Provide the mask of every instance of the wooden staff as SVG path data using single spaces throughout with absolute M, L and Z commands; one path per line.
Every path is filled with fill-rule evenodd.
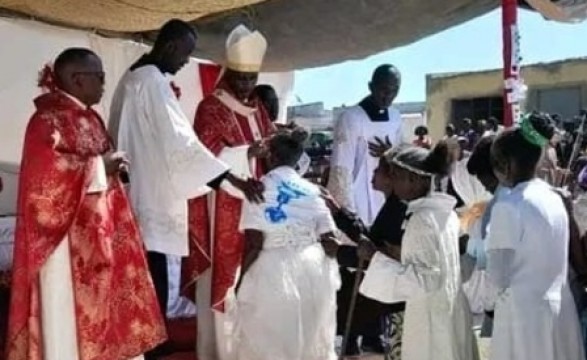
M 344 334 L 342 344 L 342 346 L 338 360 L 343 360 L 344 358 L 350 334 L 352 323 L 354 311 L 359 290 L 366 261 L 363 259 L 359 258 L 358 266 L 356 270 L 354 281 L 353 289 L 350 302 L 346 321 Z

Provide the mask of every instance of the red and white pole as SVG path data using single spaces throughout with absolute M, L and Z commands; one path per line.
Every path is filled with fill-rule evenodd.
M 517 22 L 517 17 L 518 11 L 517 0 L 502 0 L 502 19 L 503 41 L 503 56 L 504 68 L 503 72 L 504 82 L 504 106 L 503 123 L 505 127 L 509 127 L 515 124 L 520 116 L 520 98 L 522 87 L 520 72 L 519 38 Z

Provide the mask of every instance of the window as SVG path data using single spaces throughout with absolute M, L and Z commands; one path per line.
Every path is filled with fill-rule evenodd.
M 553 114 L 559 114 L 564 119 L 570 119 L 579 114 L 582 107 L 581 96 L 581 89 L 580 85 L 575 87 L 567 87 L 544 89 L 540 89 L 536 90 L 536 108 L 527 110 L 536 110 Z
M 501 124 L 503 116 L 503 97 L 499 96 L 500 97 L 487 97 L 467 99 L 456 99 L 452 101 L 452 117 L 451 122 L 457 126 L 460 126 L 463 119 L 468 118 L 474 121 L 484 119 L 486 120 L 491 117 L 497 118 Z

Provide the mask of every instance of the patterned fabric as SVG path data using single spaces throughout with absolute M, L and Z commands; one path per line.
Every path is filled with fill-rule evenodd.
M 197 278 L 212 265 L 212 305 L 215 310 L 224 311 L 224 300 L 228 290 L 234 284 L 237 271 L 240 265 L 244 246 L 243 236 L 238 231 L 241 214 L 242 201 L 223 190 L 219 189 L 214 194 L 213 214 L 209 212 L 208 197 L 200 197 L 189 202 L 189 232 L 190 256 L 184 259 L 182 274 L 182 279 L 185 295 L 193 299 L 193 286 Z M 254 141 L 253 132 L 248 123 L 247 118 L 235 112 L 220 101 L 216 95 L 210 95 L 203 100 L 198 107 L 194 124 L 195 131 L 202 143 L 216 155 L 220 154 L 224 148 L 248 145 Z M 265 110 L 256 103 L 252 105 L 258 109 L 255 113 L 256 123 L 263 138 L 269 136 L 274 129 Z M 263 166 L 257 166 L 254 173 L 259 177 L 263 172 Z M 211 228 L 210 219 L 215 219 Z
M 165 329 L 147 267 L 142 243 L 122 185 L 117 179 L 109 179 L 108 191 L 86 194 L 94 173 L 94 158 L 110 150 L 110 146 L 104 126 L 98 114 L 90 109 L 82 109 L 63 93 L 49 93 L 36 99 L 37 111 L 30 121 L 26 132 L 19 188 L 17 228 L 16 232 L 7 352 L 9 360 L 43 360 L 43 338 L 40 315 L 41 301 L 39 287 L 39 273 L 44 264 L 64 239 L 68 237 L 71 257 L 79 351 L 81 360 L 126 359 L 140 355 L 165 339 Z
M 404 316 L 404 311 L 392 313 L 390 316 L 385 317 L 385 324 L 384 341 L 385 349 L 384 360 L 401 360 L 401 349 L 403 328 Z

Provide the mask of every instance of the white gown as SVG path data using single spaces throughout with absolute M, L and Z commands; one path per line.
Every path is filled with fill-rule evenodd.
M 355 212 L 367 225 L 371 225 L 385 201 L 384 195 L 372 188 L 371 182 L 374 170 L 378 165 L 379 159 L 370 156 L 368 148 L 368 142 L 373 141 L 375 136 L 382 138 L 388 136 L 394 148 L 402 143 L 403 128 L 401 116 L 398 110 L 393 107 L 388 108 L 389 121 L 372 121 L 362 107 L 358 105 L 346 110 L 335 123 L 331 165 L 328 187 L 333 196 L 342 206 Z
M 492 211 L 491 230 L 487 243 L 487 271 L 491 280 L 500 290 L 496 300 L 490 360 L 583 360 L 584 356 L 577 313 L 568 284 L 568 250 L 569 242 L 568 219 L 562 199 L 542 180 L 536 179 L 518 185 L 507 194 L 501 196 Z
M 402 360 L 473 360 L 479 358 L 472 328 L 472 321 L 468 303 L 461 286 L 458 240 L 459 228 L 459 219 L 453 210 L 455 199 L 443 193 L 434 193 L 426 197 L 413 201 L 408 205 L 404 236 L 400 263 L 379 253 L 373 258 L 367 271 L 360 292 L 366 296 L 385 303 L 406 301 L 406 307 L 402 338 Z
M 335 225 L 325 204 L 319 195 L 319 189 L 299 176 L 294 169 L 281 167 L 272 171 L 264 177 L 266 204 L 244 204 L 241 229 L 255 229 L 265 233 L 263 249 L 255 262 L 244 276 L 237 296 L 238 316 L 238 360 L 335 360 L 336 302 L 336 292 L 341 285 L 336 261 L 327 257 L 318 241 L 321 234 L 334 231 Z

